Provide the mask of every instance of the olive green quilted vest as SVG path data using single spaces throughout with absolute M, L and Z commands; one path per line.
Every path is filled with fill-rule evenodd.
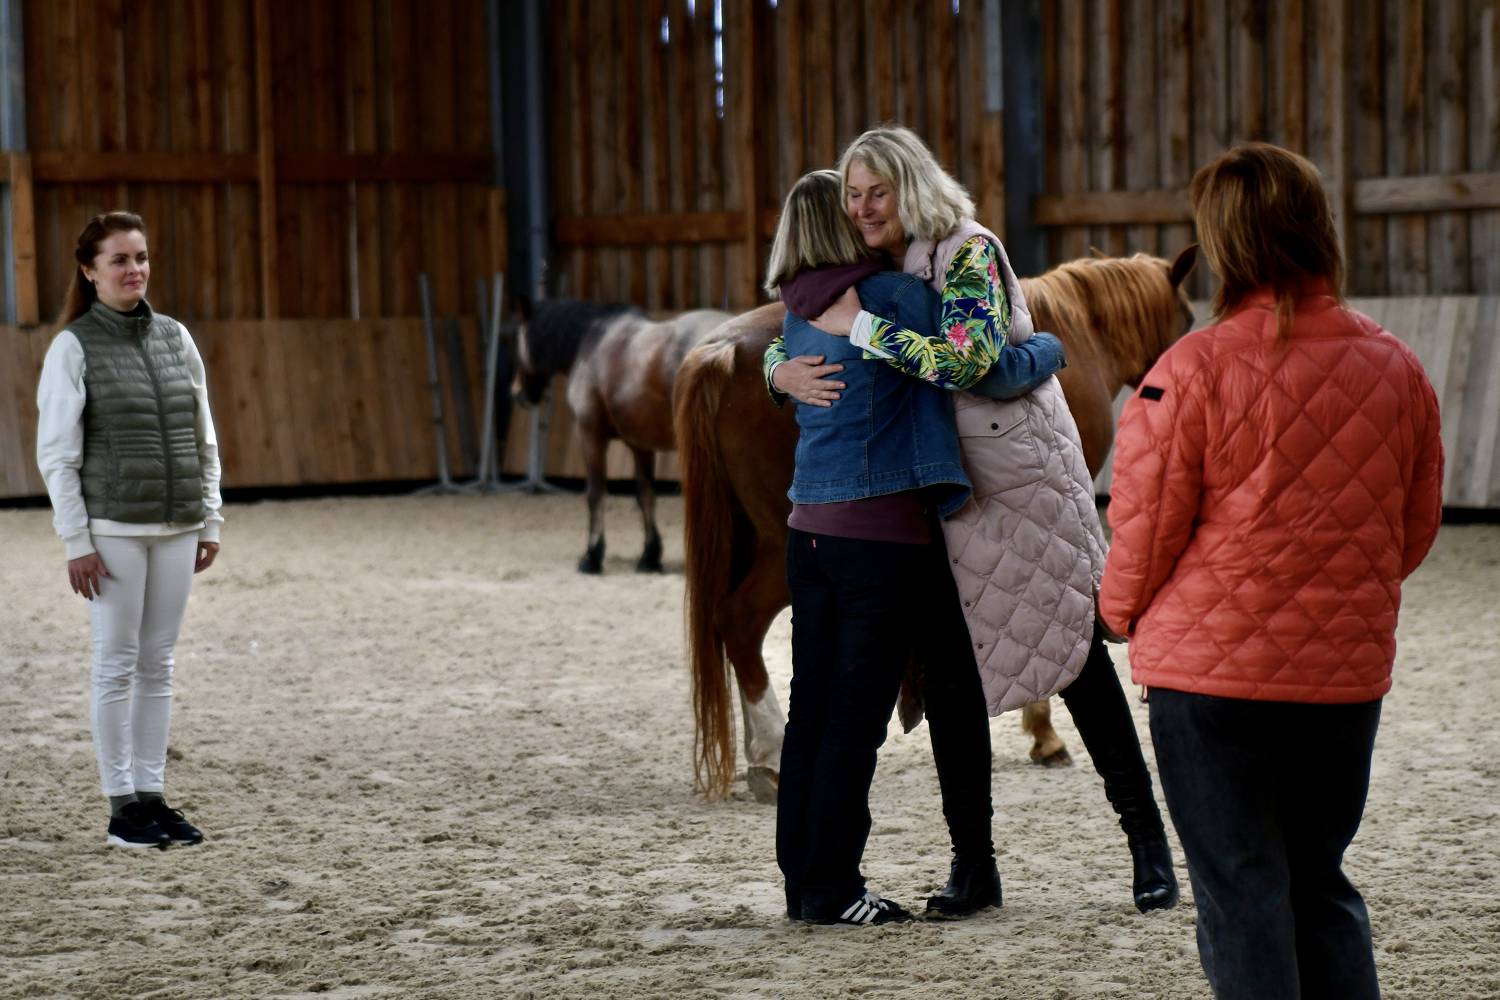
M 84 455 L 81 471 L 82 489 L 89 517 L 132 523 L 189 523 L 202 520 L 206 514 L 196 432 L 196 400 L 184 354 L 181 328 L 172 318 L 156 315 L 144 301 L 131 315 L 121 314 L 96 301 L 91 308 L 68 325 L 82 346 L 85 359 Z

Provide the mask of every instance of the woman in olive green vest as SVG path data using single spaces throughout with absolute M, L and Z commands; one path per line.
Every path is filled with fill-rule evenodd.
M 74 253 L 76 266 L 54 340 L 46 354 L 38 390 L 38 461 L 54 510 L 54 526 L 64 542 L 70 587 L 88 600 L 92 632 L 91 721 L 103 792 L 112 804 L 106 844 L 142 848 L 199 843 L 204 835 L 165 801 L 165 768 L 172 697 L 173 653 L 194 574 L 210 567 L 218 551 L 221 517 L 219 452 L 208 405 L 203 361 L 187 330 L 177 321 L 152 311 L 145 297 L 150 271 L 145 224 L 136 214 L 113 212 L 94 217 L 81 233 Z

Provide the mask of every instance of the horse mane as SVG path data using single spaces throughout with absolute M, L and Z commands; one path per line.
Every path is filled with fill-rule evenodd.
M 1124 371 L 1141 377 L 1170 345 L 1170 340 L 1181 327 L 1180 297 L 1170 283 L 1168 262 L 1150 255 L 1138 253 L 1124 258 L 1099 257 L 1078 259 L 1060 264 L 1040 276 L 1022 279 L 1021 286 L 1037 329 L 1057 333 L 1066 339 L 1069 333 L 1080 335 L 1091 328 L 1101 342 L 1109 345 Z
M 600 303 L 568 299 L 550 299 L 537 304 L 526 323 L 527 359 L 534 372 L 556 374 L 569 371 L 588 341 L 598 336 L 609 321 L 627 313 L 638 312 L 633 306 L 616 303 Z

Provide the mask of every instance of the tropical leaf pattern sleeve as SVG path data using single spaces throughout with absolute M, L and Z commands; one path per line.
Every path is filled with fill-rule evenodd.
M 984 236 L 977 236 L 961 245 L 948 269 L 943 287 L 940 332 L 931 338 L 876 316 L 871 325 L 870 346 L 886 354 L 886 362 L 913 376 L 950 390 L 964 390 L 980 380 L 995 362 L 1007 340 L 1011 322 L 1011 309 L 1004 287 L 994 246 Z
M 787 398 L 787 394 L 783 393 L 776 389 L 771 380 L 772 369 L 778 364 L 790 359 L 786 348 L 784 335 L 778 335 L 767 348 L 764 355 L 762 372 L 766 387 L 774 402 L 779 406 L 783 404 Z

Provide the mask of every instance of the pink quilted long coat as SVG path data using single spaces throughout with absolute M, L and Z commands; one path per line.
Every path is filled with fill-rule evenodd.
M 1185 337 L 1162 356 L 1126 407 L 1118 434 L 1109 518 L 1114 532 L 1101 592 L 1101 615 L 1112 630 L 1129 636 L 1133 679 L 1144 686 L 1243 699 L 1335 703 L 1373 700 L 1390 690 L 1401 585 L 1429 551 L 1440 523 L 1442 466 L 1438 402 L 1420 363 L 1410 349 L 1367 317 L 1339 305 L 1325 289 L 1300 300 L 1289 339 L 1277 341 L 1273 298 L 1263 293 L 1221 323 Z

